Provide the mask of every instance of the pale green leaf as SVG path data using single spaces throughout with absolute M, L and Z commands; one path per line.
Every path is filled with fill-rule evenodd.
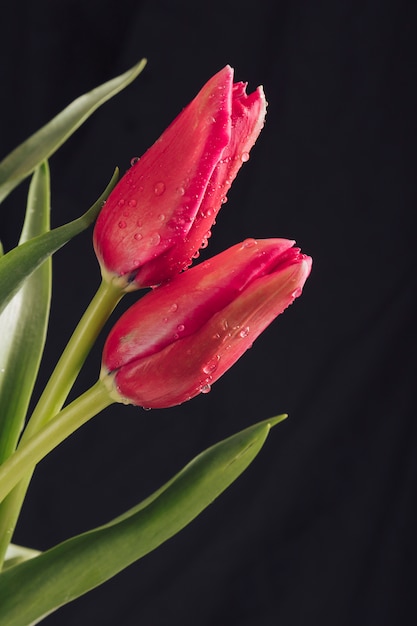
M 53 119 L 5 157 L 0 164 L 0 202 L 38 166 L 52 155 L 88 118 L 92 113 L 104 103 L 126 87 L 137 77 L 146 65 L 146 60 L 142 59 L 139 63 L 125 73 L 109 81 L 76 99 Z
M 198 456 L 170 481 L 143 503 L 106 525 L 68 540 L 33 558 L 3 572 L 0 576 L 0 623 L 9 626 L 25 626 L 38 623 L 45 616 L 104 582 L 132 563 L 150 552 L 181 530 L 209 505 L 248 467 L 262 447 L 271 427 L 287 416 L 281 416 L 254 425 L 215 445 Z
M 25 280 L 19 290 L 0 314 L 0 464 L 14 451 L 25 420 L 27 410 L 39 367 L 45 341 L 49 314 L 51 293 L 51 263 L 49 258 Z M 23 244 L 32 238 L 49 231 L 50 223 L 50 181 L 48 164 L 44 163 L 34 172 L 29 191 L 25 221 L 19 244 Z
M 20 563 L 39 555 L 41 552 L 37 550 L 32 549 L 14 544 L 9 544 L 7 551 L 5 560 L 3 566 L 4 570 L 15 566 Z

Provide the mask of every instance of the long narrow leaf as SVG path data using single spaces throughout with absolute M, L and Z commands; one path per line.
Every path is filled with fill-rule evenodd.
M 18 564 L 28 560 L 37 556 L 42 552 L 35 550 L 14 544 L 9 544 L 4 565 L 4 570 L 14 567 Z
M 39 366 L 44 346 L 50 306 L 51 288 L 51 263 L 49 258 L 23 282 L 21 287 L 0 315 L 0 370 L 2 374 L 0 378 L 0 463 L 13 452 L 23 425 Z M 19 244 L 50 230 L 50 181 L 48 164 L 45 163 L 34 172 L 29 191 L 25 223 Z
M 139 63 L 125 73 L 109 81 L 76 99 L 48 123 L 10 153 L 0 164 L 0 202 L 21 182 L 34 171 L 34 169 L 51 156 L 88 118 L 92 113 L 104 103 L 126 87 L 140 74 L 146 64 L 146 60 L 142 59 Z
M 84 215 L 69 223 L 38 236 L 18 246 L 0 258 L 0 313 L 19 288 L 27 276 L 40 266 L 43 262 L 47 258 L 75 236 L 87 228 L 96 218 L 105 200 L 116 183 L 118 176 L 117 168 L 111 180 L 101 196 Z
M 0 623 L 9 626 L 25 626 L 38 623 L 43 617 L 102 583 L 173 536 L 189 523 L 220 495 L 251 463 L 263 445 L 271 426 L 282 420 L 286 416 L 281 416 L 254 425 L 215 445 L 198 456 L 168 483 L 143 503 L 111 523 L 73 538 L 33 558 L 3 572 L 0 576 Z

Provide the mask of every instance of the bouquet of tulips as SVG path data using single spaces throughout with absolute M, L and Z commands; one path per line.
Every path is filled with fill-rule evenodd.
M 248 95 L 244 82 L 233 82 L 233 70 L 228 65 L 209 80 L 141 159 L 133 159 L 130 168 L 118 182 L 117 170 L 100 199 L 80 218 L 51 230 L 49 217 L 50 201 L 48 158 L 99 106 L 129 84 L 143 70 L 144 60 L 128 72 L 80 97 L 0 162 L 0 201 L 31 174 L 25 221 L 18 246 L 0 257 L 0 625 L 23 626 L 36 623 L 62 605 L 89 591 L 161 544 L 189 523 L 241 474 L 261 448 L 271 426 L 284 419 L 284 415 L 265 420 L 209 448 L 143 502 L 100 527 L 70 539 L 42 553 L 10 542 L 36 464 L 75 430 L 114 401 L 146 408 L 169 408 L 210 390 L 211 385 L 239 359 L 263 330 L 299 296 L 311 269 L 311 259 L 286 239 L 246 240 L 190 268 L 208 242 L 216 216 L 239 169 L 246 160 L 264 124 L 266 102 L 261 86 Z M 73 333 L 32 413 L 27 415 L 45 341 L 50 304 L 51 262 L 53 253 L 94 222 L 93 244 L 101 271 L 101 284 Z M 113 310 L 126 292 L 148 290 L 117 321 L 105 341 L 101 365 L 97 367 L 97 382 L 73 402 L 65 402 L 93 344 Z

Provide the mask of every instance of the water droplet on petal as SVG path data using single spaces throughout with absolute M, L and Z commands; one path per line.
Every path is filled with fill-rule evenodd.
M 249 238 L 244 241 L 242 245 L 242 248 L 249 248 L 253 247 L 257 245 L 257 241 L 255 239 L 251 238 Z
M 122 220 L 118 223 L 119 228 L 123 229 L 127 227 L 126 221 Z
M 135 240 L 140 241 L 143 237 L 144 236 L 140 233 L 135 233 L 134 238 Z
M 166 187 L 164 182 L 160 181 L 154 185 L 154 194 L 157 196 L 159 196 L 163 194 L 165 190 Z
M 177 193 L 181 196 L 183 196 L 185 194 L 185 190 L 184 187 L 181 186 L 177 188 Z
M 132 200 L 129 200 L 128 205 L 133 208 L 134 207 L 136 207 L 137 203 L 138 202 L 134 199 L 130 199 Z
M 170 306 L 170 312 L 176 312 L 178 309 L 178 304 L 174 303 Z
M 136 157 L 131 158 L 130 165 L 131 163 L 131 166 L 135 165 L 139 160 L 140 158 L 136 156 Z
M 247 162 L 249 160 L 250 156 L 248 152 L 243 152 L 240 157 L 242 162 Z
M 208 384 L 204 384 L 200 389 L 200 392 L 204 394 L 206 394 L 210 392 L 211 388 L 210 384 L 206 383 Z
M 118 201 L 118 205 L 121 207 L 125 205 L 125 200 L 123 199 L 121 199 Z
M 225 196 L 221 199 L 221 203 L 224 204 L 228 201 L 228 200 L 227 196 Z
M 293 291 L 292 294 L 291 294 L 293 298 L 296 298 L 300 296 L 302 292 L 302 288 L 300 287 L 299 287 Z
M 180 332 L 184 331 L 185 327 L 183 324 L 180 324 L 177 326 L 177 330 Z
M 166 217 L 164 214 L 159 214 L 158 216 L 158 220 L 161 222 L 165 221 Z
M 136 224 L 137 224 L 138 227 L 142 227 L 143 225 L 143 224 L 142 220 L 137 220 Z
M 239 333 L 239 337 L 244 338 L 248 336 L 249 332 L 249 327 L 244 327 Z
M 160 233 L 154 233 L 151 238 L 149 242 L 149 245 L 152 246 L 156 246 L 160 243 L 161 239 L 161 236 L 158 234 Z
M 198 251 L 196 251 L 192 256 L 193 259 L 197 259 L 200 255 L 200 252 Z
M 220 360 L 220 356 L 216 355 L 215 357 L 211 359 L 204 365 L 202 369 L 203 373 L 209 375 L 211 374 L 217 369 L 219 360 Z

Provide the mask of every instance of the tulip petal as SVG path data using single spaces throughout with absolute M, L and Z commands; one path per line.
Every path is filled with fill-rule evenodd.
M 250 240 L 232 248 L 179 276 L 169 283 L 148 294 L 126 312 L 111 331 L 104 348 L 102 378 L 111 372 L 120 400 L 151 408 L 163 408 L 179 404 L 204 391 L 237 361 L 264 329 L 299 296 L 311 269 L 311 259 L 293 247 L 293 241 L 276 239 L 260 241 Z
M 261 241 L 251 239 L 232 247 L 209 260 L 178 276 L 170 282 L 150 292 L 127 310 L 109 335 L 104 349 L 103 360 L 110 372 L 133 360 L 154 354 L 178 339 L 192 334 L 210 319 L 214 313 L 222 309 L 238 296 L 253 279 L 267 273 L 284 259 L 283 255 L 292 248 L 294 241 L 283 239 L 272 239 Z
M 178 239 L 186 236 L 196 215 L 208 181 L 230 137 L 231 117 L 231 98 L 233 70 L 227 65 L 207 83 L 192 102 L 181 112 L 157 141 L 126 174 L 109 198 L 97 222 L 94 239 L 97 254 L 103 261 L 108 271 L 114 271 L 121 275 L 131 273 L 173 246 Z
M 115 276 L 126 276 L 126 288 L 133 289 L 161 284 L 188 267 L 197 256 L 200 248 L 206 246 L 217 214 L 240 167 L 249 157 L 249 153 L 263 125 L 266 111 L 266 102 L 261 86 L 248 96 L 245 83 L 233 83 L 233 69 L 227 65 L 208 81 L 191 103 L 182 111 L 152 147 L 131 167 L 109 197 L 97 221 L 94 233 L 94 246 L 104 277 L 111 280 Z

